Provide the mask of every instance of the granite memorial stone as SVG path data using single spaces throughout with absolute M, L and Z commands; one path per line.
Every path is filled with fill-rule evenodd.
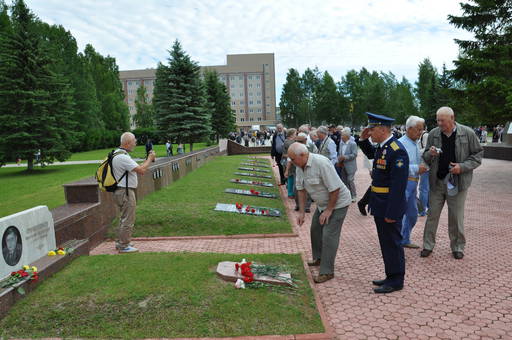
M 258 178 L 261 178 L 272 179 L 272 176 L 268 175 L 256 174 L 250 173 L 238 172 L 233 173 L 236 175 L 243 176 Z
M 276 217 L 280 217 L 281 213 L 279 209 L 274 208 L 245 205 L 241 203 L 231 204 L 217 203 L 214 210 L 217 211 L 228 212 L 242 214 L 259 216 Z
M 239 184 L 254 185 L 269 187 L 273 187 L 274 186 L 273 184 L 268 182 L 254 181 L 247 180 L 241 179 L 231 179 L 230 182 Z
M 265 192 L 261 192 L 253 189 L 249 190 L 237 189 L 233 189 L 229 188 L 224 190 L 227 193 L 236 194 L 240 195 L 253 196 L 265 198 L 276 198 L 276 195 L 272 193 Z

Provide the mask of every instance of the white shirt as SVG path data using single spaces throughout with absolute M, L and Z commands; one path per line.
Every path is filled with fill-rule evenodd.
M 139 165 L 127 154 L 122 153 L 117 155 L 113 158 L 112 165 L 114 177 L 118 180 L 118 188 L 126 188 L 126 180 L 128 180 L 128 188 L 137 188 L 138 183 L 137 178 L 137 174 L 132 170 Z M 127 175 L 119 181 L 126 171 L 128 171 Z M 116 152 L 123 151 L 123 149 L 118 149 L 114 151 Z
M 343 140 L 341 140 L 340 143 L 340 152 L 339 154 L 340 156 L 345 154 L 346 149 L 350 141 L 351 140 L 347 140 L 347 142 L 343 142 Z

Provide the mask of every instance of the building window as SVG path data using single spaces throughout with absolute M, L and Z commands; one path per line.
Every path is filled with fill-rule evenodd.
M 240 93 L 240 97 L 243 97 L 243 93 L 241 91 Z
M 258 121 L 261 121 L 262 120 L 261 117 L 258 117 Z
M 243 77 L 241 76 L 239 76 L 239 80 L 243 80 Z
M 236 86 L 233 84 L 231 84 L 231 88 L 234 88 Z
M 251 92 L 249 92 L 249 96 L 253 96 L 253 93 Z
M 250 121 L 253 121 L 253 118 L 251 116 Z
M 232 101 L 232 105 L 236 105 L 236 101 Z
M 260 80 L 260 76 L 258 74 L 256 77 L 257 80 Z
M 234 109 L 231 110 L 233 114 L 236 114 L 236 110 Z
M 259 83 L 255 85 L 257 86 L 255 87 L 260 88 L 260 83 Z
M 247 86 L 250 88 L 252 88 L 252 84 L 251 83 Z
M 245 104 L 243 100 L 240 100 L 240 105 L 244 105 Z
M 249 105 L 253 105 L 253 101 L 249 101 Z
M 230 79 L 232 81 L 234 81 L 235 77 L 233 76 L 231 76 Z
M 244 109 L 240 109 L 240 113 L 244 113 Z
M 261 104 L 261 100 L 259 100 L 258 99 L 257 104 Z
M 252 80 L 252 76 L 248 76 L 248 79 L 251 80 Z
M 243 84 L 241 83 L 239 87 L 242 88 L 243 88 Z
M 243 122 L 244 122 L 244 118 L 240 118 L 240 121 Z
M 261 107 L 260 109 L 257 110 L 258 113 L 261 113 L 262 111 Z
M 261 96 L 261 92 L 257 92 L 257 96 Z
M 252 108 L 248 111 L 251 113 L 255 112 L 254 111 Z

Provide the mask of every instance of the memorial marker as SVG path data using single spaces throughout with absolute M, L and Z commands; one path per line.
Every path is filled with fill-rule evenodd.
M 239 166 L 238 170 L 250 171 L 257 172 L 261 172 L 268 173 L 271 171 L 267 170 L 263 170 L 254 168 L 240 167 Z
M 241 163 L 240 165 L 252 166 L 256 167 L 265 168 L 270 168 L 270 166 L 256 163 Z
M 241 172 L 236 172 L 233 174 L 241 176 L 245 176 L 259 178 L 263 178 L 272 179 L 272 176 L 268 175 L 258 174 L 247 173 Z
M 281 213 L 279 209 L 266 207 L 260 207 L 247 205 L 241 204 L 243 203 L 231 204 L 217 203 L 214 210 L 217 211 L 228 212 L 242 214 L 260 216 L 276 217 L 280 217 Z
M 261 192 L 253 189 L 248 190 L 238 189 L 233 189 L 229 188 L 224 190 L 226 193 L 237 194 L 241 195 L 254 196 L 266 198 L 276 198 L 276 195 L 272 193 L 265 192 Z
M 47 206 L 38 206 L 15 214 L 0 218 L 0 231 L 2 254 L 0 257 L 0 279 L 4 278 L 14 271 L 20 270 L 23 265 L 29 265 L 47 254 L 48 250 L 56 248 L 56 243 L 53 218 Z
M 231 179 L 230 182 L 240 184 L 255 185 L 268 187 L 272 187 L 275 186 L 271 183 L 267 182 L 256 181 L 252 181 L 241 179 Z
M 239 279 L 244 279 L 243 275 L 236 270 L 235 266 L 236 262 L 227 261 L 223 261 L 218 263 L 216 272 L 219 277 L 226 281 L 235 282 Z M 278 277 L 282 279 L 275 278 L 268 276 L 254 275 L 254 281 L 258 281 L 270 284 L 289 286 L 294 286 L 290 283 L 292 282 L 291 273 L 278 273 Z M 258 264 L 253 264 L 256 266 Z

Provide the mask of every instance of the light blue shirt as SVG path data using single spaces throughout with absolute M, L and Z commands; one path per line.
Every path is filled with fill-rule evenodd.
M 418 171 L 419 173 L 419 165 L 421 164 L 420 151 L 417 142 L 412 140 L 406 134 L 398 140 L 402 143 L 406 150 L 409 158 L 409 176 L 417 178 L 419 177 Z

